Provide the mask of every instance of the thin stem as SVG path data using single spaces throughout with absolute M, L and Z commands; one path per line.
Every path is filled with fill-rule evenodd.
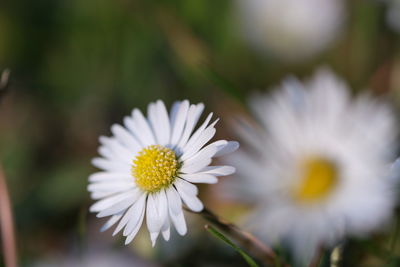
M 17 259 L 16 242 L 11 204 L 7 187 L 6 179 L 2 168 L 0 164 L 0 220 L 2 237 L 3 245 L 3 249 L 5 261 L 5 266 L 10 267 L 17 267 Z
M 227 244 L 239 253 L 243 258 L 249 266 L 254 267 L 259 267 L 259 265 L 245 252 L 238 246 L 221 233 L 214 228 L 213 226 L 207 224 L 203 227 L 205 227 L 205 229 L 213 235 L 220 240 L 221 240 Z
M 282 259 L 278 259 L 278 257 L 274 251 L 268 246 L 263 243 L 250 233 L 244 231 L 235 225 L 224 220 L 219 217 L 206 208 L 205 208 L 200 212 L 199 212 L 202 217 L 230 236 L 234 239 L 247 251 L 255 257 L 269 265 L 276 265 L 277 262 L 281 262 L 281 266 L 289 266 L 284 264 Z

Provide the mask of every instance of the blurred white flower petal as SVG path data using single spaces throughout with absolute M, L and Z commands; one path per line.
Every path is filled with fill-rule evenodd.
M 248 124 L 238 132 L 252 150 L 239 152 L 232 155 L 230 163 L 236 166 L 247 198 L 254 199 L 258 202 L 258 207 L 252 216 L 250 221 L 261 236 L 269 243 L 281 242 L 291 248 L 298 260 L 308 261 L 319 246 L 332 246 L 347 235 L 364 235 L 377 228 L 391 216 L 394 204 L 394 183 L 390 176 L 388 165 L 395 160 L 397 125 L 389 107 L 365 94 L 352 100 L 347 85 L 328 70 L 321 68 L 309 82 L 303 83 L 293 78 L 288 79 L 281 88 L 271 95 L 258 95 L 251 99 L 250 105 L 260 123 L 260 127 L 252 126 Z
M 341 33 L 346 17 L 345 3 L 341 0 L 236 0 L 237 4 L 237 11 L 239 18 L 242 23 L 242 30 L 244 36 L 254 48 L 262 53 L 266 53 L 285 61 L 301 61 L 306 60 L 328 48 L 337 38 Z

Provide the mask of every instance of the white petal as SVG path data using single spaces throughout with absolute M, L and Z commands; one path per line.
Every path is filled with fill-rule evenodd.
M 201 211 L 204 207 L 201 201 L 193 194 L 189 194 L 189 191 L 187 191 L 181 187 L 177 187 L 178 192 L 180 195 L 183 201 L 189 209 L 193 210 L 193 211 L 197 212 Z
M 196 148 L 192 151 L 183 154 L 181 158 L 181 160 L 185 162 L 188 165 L 197 161 L 201 160 L 205 158 L 212 158 L 218 151 L 218 146 L 223 145 L 228 142 L 224 140 L 220 140 L 206 146 L 200 150 Z
M 134 109 L 132 112 L 132 116 L 134 120 L 135 125 L 137 125 L 137 130 L 134 132 L 136 132 L 138 137 L 144 146 L 146 146 L 151 145 L 156 143 L 155 140 L 153 132 L 150 127 L 147 121 L 139 109 Z
M 170 222 L 168 218 L 167 218 L 164 223 L 163 227 L 161 229 L 162 235 L 165 241 L 168 241 L 170 238 Z
M 184 191 L 187 195 L 196 195 L 198 194 L 198 190 L 197 186 L 186 181 L 182 179 L 179 178 L 178 177 L 174 183 L 174 186 L 177 188 L 178 192 Z
M 184 160 L 190 157 L 201 149 L 215 134 L 216 130 L 213 126 L 210 125 L 207 129 L 203 131 L 203 132 L 197 140 L 189 147 L 185 147 L 186 150 L 183 151 L 182 160 Z
M 189 109 L 186 121 L 185 127 L 177 147 L 181 148 L 184 147 L 200 117 L 201 114 L 205 106 L 201 103 L 197 105 L 191 105 Z
M 122 211 L 121 213 L 114 215 L 104 224 L 100 230 L 100 232 L 103 232 L 107 230 L 111 227 L 122 217 L 123 213 Z
M 167 200 L 164 192 L 160 191 L 159 193 L 150 194 L 148 195 L 147 206 L 146 216 L 147 226 L 149 230 L 149 232 L 159 232 L 162 226 L 163 225 L 167 215 Z
M 135 228 L 136 230 L 136 227 L 139 222 L 142 213 L 143 215 L 145 208 L 145 206 L 146 194 L 143 194 L 139 200 L 131 207 L 129 211 L 130 213 L 128 219 L 128 221 L 123 232 L 123 235 L 126 236 L 130 235 Z
M 184 202 L 188 208 L 195 212 L 200 212 L 204 207 L 202 203 L 197 197 L 198 196 L 189 196 L 184 193 L 180 195 L 181 196 Z
M 105 182 L 95 183 L 89 184 L 87 188 L 89 192 L 93 192 L 98 191 L 107 192 L 114 191 L 112 192 L 125 191 L 131 189 L 133 189 L 135 187 L 135 183 L 134 185 L 133 181 L 125 181 L 121 182 Z
M 188 101 L 189 100 L 186 100 L 182 101 L 175 101 L 171 107 L 170 112 L 170 119 L 172 129 L 175 124 L 177 118 L 178 112 L 182 103 L 186 101 L 187 103 Z
M 218 180 L 214 175 L 203 173 L 196 173 L 192 174 L 181 174 L 180 177 L 192 183 L 201 183 L 214 184 L 218 182 Z
M 113 161 L 108 160 L 103 158 L 95 158 L 92 160 L 92 164 L 96 167 L 107 171 L 123 173 L 129 173 L 130 171 L 131 166 L 129 164 L 121 162 Z
M 235 168 L 231 166 L 207 166 L 201 170 L 201 173 L 209 174 L 217 176 L 224 176 L 229 175 L 235 172 Z
M 159 232 L 150 232 L 150 236 L 152 245 L 152 247 L 154 247 L 156 243 L 156 241 L 159 235 Z
M 190 165 L 183 163 L 181 170 L 182 173 L 193 173 L 197 172 L 210 164 L 212 160 L 210 158 L 206 158 L 199 161 L 197 161 L 190 164 Z
M 147 146 L 151 143 L 150 141 L 151 139 L 144 135 L 140 128 L 139 124 L 137 123 L 133 117 L 133 115 L 131 116 L 125 116 L 123 120 L 125 126 L 129 131 L 131 135 L 135 138 L 141 147 L 142 148 Z
M 226 145 L 220 148 L 218 152 L 213 156 L 215 157 L 217 157 L 222 156 L 231 153 L 235 151 L 239 148 L 239 143 L 235 141 L 229 141 Z
M 141 146 L 132 134 L 129 133 L 125 128 L 118 124 L 114 124 L 113 126 L 112 124 L 111 130 L 114 135 L 119 142 L 127 147 L 133 153 L 135 153 L 140 150 Z
M 156 104 L 157 111 L 158 115 L 158 124 L 156 128 L 159 133 L 159 142 L 160 144 L 165 146 L 166 145 L 170 142 L 170 136 L 171 132 L 170 123 L 168 115 L 166 108 L 164 104 L 161 100 L 158 100 Z
M 99 153 L 104 157 L 113 160 L 113 159 L 117 159 L 126 163 L 130 164 L 134 153 L 131 151 L 126 147 L 118 142 L 115 138 L 111 138 L 103 136 L 102 135 L 99 139 L 102 145 L 99 149 Z
M 180 235 L 182 236 L 186 234 L 187 232 L 187 228 L 185 219 L 182 211 L 176 215 L 171 212 L 171 209 L 170 211 L 170 215 L 173 225 L 174 223 L 175 228 Z
M 107 147 L 103 146 L 100 146 L 98 149 L 98 153 L 103 157 L 107 159 L 114 159 L 115 157 L 114 153 Z
M 116 181 L 128 181 L 132 179 L 133 179 L 131 175 L 127 173 L 126 174 L 122 173 L 102 172 L 98 172 L 90 175 L 88 179 L 90 183 L 91 182 Z
M 183 100 L 179 106 L 177 106 L 176 114 L 175 115 L 174 107 L 172 108 L 171 113 L 171 121 L 172 131 L 171 140 L 170 142 L 172 146 L 175 146 L 178 142 L 182 134 L 185 124 L 189 107 L 189 103 L 186 99 L 184 102 Z
M 95 192 L 92 192 L 91 194 L 91 198 L 94 200 L 102 199 L 104 198 L 113 196 L 117 194 L 125 192 L 126 191 L 120 192 L 116 192 L 118 193 L 112 192 L 106 192 L 99 191 Z
M 99 212 L 110 207 L 115 204 L 121 201 L 134 195 L 135 193 L 133 190 L 131 191 L 125 192 L 117 195 L 100 200 L 93 204 L 90 208 L 90 212 Z
M 130 243 L 136 235 L 138 232 L 142 224 L 144 217 L 145 212 L 145 208 L 143 208 L 142 213 L 141 211 L 140 217 L 137 224 L 131 233 L 126 239 L 125 241 L 125 245 Z
M 147 111 L 147 115 L 150 127 L 151 128 L 155 138 L 156 143 L 159 143 L 160 133 L 157 128 L 159 124 L 158 121 L 158 114 L 156 106 L 156 104 L 152 102 L 148 104 Z
M 190 148 L 193 144 L 199 137 L 207 127 L 213 115 L 213 113 L 210 113 L 207 117 L 205 121 L 202 124 L 195 132 L 190 138 L 184 146 L 183 148 L 182 146 L 182 150 L 187 150 L 187 148 Z M 216 121 L 213 123 L 216 123 L 217 119 Z
M 110 207 L 101 211 L 101 212 L 97 214 L 97 218 L 98 216 L 99 218 L 108 216 L 116 214 L 122 211 L 127 209 L 129 207 L 134 203 L 135 203 L 140 196 L 141 195 L 141 191 L 139 190 L 133 190 L 131 191 L 132 195 L 127 198 L 116 203 Z
M 169 209 L 172 214 L 176 215 L 182 212 L 182 204 L 181 199 L 178 193 L 175 189 L 175 188 L 171 186 L 170 188 L 166 189 L 166 197 L 167 195 Z
M 134 224 L 135 227 L 138 222 L 139 222 L 141 213 L 143 213 L 145 209 L 145 205 L 146 195 L 145 193 L 140 196 L 140 197 L 136 203 L 129 208 L 125 213 L 121 220 L 116 228 L 113 233 L 113 236 L 117 234 L 119 232 L 129 223 Z M 131 224 L 129 233 L 131 233 L 133 227 Z

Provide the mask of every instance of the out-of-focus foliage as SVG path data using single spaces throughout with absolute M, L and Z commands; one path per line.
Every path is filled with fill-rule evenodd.
M 308 61 L 295 64 L 285 63 L 252 50 L 242 38 L 232 0 L 164 0 L 160 1 L 138 0 L 16 0 L 3 0 L 0 4 L 0 70 L 7 67 L 12 71 L 9 92 L 0 103 L 0 159 L 6 171 L 15 212 L 21 261 L 27 265 L 54 257 L 60 262 L 84 254 L 93 247 L 93 243 L 105 243 L 112 233 L 97 233 L 99 225 L 86 213 L 90 202 L 86 190 L 88 174 L 94 171 L 89 161 L 96 153 L 98 135 L 109 135 L 109 125 L 120 120 L 134 107 L 145 108 L 149 102 L 159 98 L 170 104 L 176 99 L 190 98 L 192 102 L 204 102 L 220 116 L 225 117 L 232 108 L 240 109 L 247 96 L 256 89 L 269 88 L 290 72 L 301 76 L 308 74 L 319 64 L 329 64 L 346 78 L 354 88 L 370 87 L 379 94 L 384 93 L 398 97 L 400 65 L 398 35 L 387 26 L 385 16 L 388 7 L 378 0 L 347 1 L 348 18 L 342 35 L 332 47 Z M 244 265 L 243 260 L 236 254 L 204 233 L 201 223 L 197 222 L 198 227 L 189 227 L 190 234 L 183 238 L 174 237 L 170 244 L 162 244 L 152 251 L 148 246 L 148 237 L 144 235 L 132 244 L 132 249 L 144 257 L 155 258 L 172 266 L 188 265 L 197 266 L 213 263 L 219 266 Z M 233 219 L 236 205 L 222 201 L 218 196 L 222 186 L 204 195 L 216 210 Z M 377 250 L 362 249 L 362 253 L 355 249 L 353 260 L 366 261 L 365 255 L 379 254 Z M 388 236 L 375 243 L 386 251 Z M 373 261 L 384 262 L 388 257 L 373 256 Z M 354 241 L 353 247 L 365 247 L 362 242 Z M 226 139 L 230 131 L 219 131 Z M 390 255 L 397 255 L 395 243 Z M 116 249 L 128 250 L 117 244 Z M 170 251 L 169 245 L 178 249 Z M 399 259 L 389 256 L 393 262 Z

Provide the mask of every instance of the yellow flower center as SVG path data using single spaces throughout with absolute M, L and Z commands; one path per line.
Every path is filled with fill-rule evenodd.
M 159 145 L 151 145 L 141 150 L 133 161 L 132 174 L 138 187 L 147 192 L 156 192 L 172 184 L 177 176 L 178 170 L 180 165 L 173 150 Z
M 305 161 L 301 164 L 301 177 L 299 185 L 296 188 L 294 193 L 295 199 L 301 202 L 314 202 L 322 199 L 326 197 L 334 190 L 337 185 L 339 177 L 338 172 L 337 166 L 331 161 L 320 157 L 314 157 L 316 158 L 311 158 Z

